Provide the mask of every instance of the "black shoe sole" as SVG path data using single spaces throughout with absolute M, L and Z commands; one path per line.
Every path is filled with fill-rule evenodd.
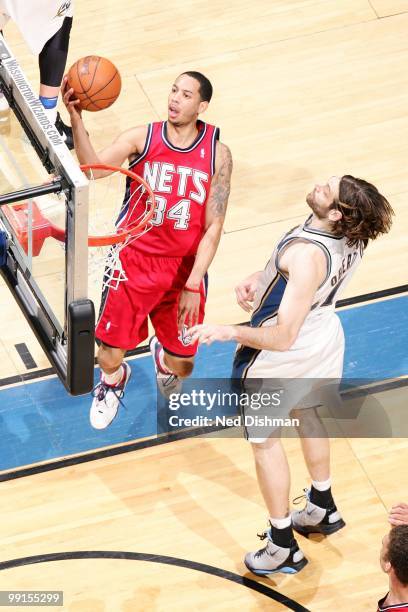
M 346 525 L 343 519 L 341 519 L 331 524 L 320 524 L 313 526 L 298 526 L 293 523 L 292 526 L 295 531 L 300 534 L 306 536 L 313 533 L 319 533 L 323 535 L 330 535 L 336 532 L 342 528 Z
M 296 563 L 291 562 L 287 565 L 283 564 L 274 570 L 267 570 L 255 569 L 248 565 L 244 559 L 244 562 L 248 570 L 254 574 L 260 576 L 264 576 L 277 573 L 292 574 L 298 573 L 308 564 L 308 560 L 304 557 L 302 560 Z

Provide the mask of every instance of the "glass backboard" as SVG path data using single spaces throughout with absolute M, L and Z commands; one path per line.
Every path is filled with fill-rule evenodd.
M 0 34 L 0 86 L 11 107 L 10 120 L 0 133 L 0 236 L 1 273 L 52 364 L 69 392 L 75 395 L 91 391 L 93 383 L 94 347 L 94 306 L 88 295 L 88 181 L 64 143 L 55 127 L 47 118 L 37 97 L 8 45 Z

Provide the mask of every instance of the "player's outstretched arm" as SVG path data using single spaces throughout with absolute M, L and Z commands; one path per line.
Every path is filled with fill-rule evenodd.
M 119 135 L 113 143 L 98 153 L 93 146 L 85 127 L 82 117 L 82 113 L 78 106 L 78 100 L 72 98 L 74 90 L 67 87 L 67 79 L 65 76 L 62 87 L 63 100 L 70 116 L 73 133 L 75 150 L 80 164 L 100 164 L 102 163 L 117 166 L 121 166 L 125 160 L 142 151 L 145 143 L 147 132 L 147 126 L 142 126 L 130 129 Z M 110 174 L 110 171 L 93 171 L 93 175 L 96 179 Z
M 194 265 L 186 284 L 189 288 L 197 290 L 215 255 L 220 239 L 225 218 L 231 185 L 231 177 L 233 164 L 230 149 L 225 145 L 217 141 L 215 171 L 212 178 L 209 196 L 206 206 L 206 219 L 205 232 L 198 247 Z M 195 324 L 198 318 L 200 298 L 198 294 L 183 291 L 180 298 L 178 323 L 180 328 L 184 323 L 191 326 Z
M 287 272 L 289 279 L 278 311 L 277 324 L 273 326 L 256 328 L 245 326 L 233 326 L 199 325 L 189 330 L 193 341 L 210 344 L 215 340 L 223 341 L 234 340 L 243 345 L 262 350 L 287 351 L 292 346 L 307 315 L 310 311 L 316 291 L 325 278 L 327 264 L 323 252 L 316 245 L 304 244 L 295 244 L 286 250 L 280 261 L 282 269 Z

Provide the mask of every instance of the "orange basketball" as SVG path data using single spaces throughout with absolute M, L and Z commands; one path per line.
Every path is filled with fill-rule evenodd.
M 112 105 L 120 94 L 121 88 L 121 77 L 115 65 L 108 59 L 98 56 L 87 56 L 80 59 L 70 67 L 68 74 L 68 86 L 74 89 L 73 97 L 81 100 L 79 105 L 82 110 L 95 111 L 99 111 Z

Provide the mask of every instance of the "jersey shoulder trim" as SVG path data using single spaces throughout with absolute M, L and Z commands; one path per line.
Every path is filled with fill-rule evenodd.
M 169 142 L 167 135 L 167 121 L 161 122 L 161 137 L 164 144 L 170 149 L 176 152 L 181 153 L 189 153 L 198 147 L 202 142 L 206 136 L 208 131 L 212 129 L 212 130 L 216 131 L 218 129 L 200 120 L 198 122 L 201 128 L 196 138 L 192 144 L 187 148 L 183 148 L 177 147 Z
M 287 275 L 281 269 L 279 265 L 279 257 L 282 253 L 282 252 L 291 242 L 302 241 L 311 243 L 319 247 L 323 252 L 326 258 L 327 266 L 327 270 L 326 275 L 324 279 L 318 288 L 318 291 L 326 283 L 330 276 L 332 265 L 332 260 L 330 252 L 328 248 L 321 242 L 317 240 L 307 237 L 300 235 L 295 235 L 282 240 L 278 247 L 276 251 L 275 260 L 275 266 L 281 275 L 288 280 Z
M 129 169 L 131 169 L 137 164 L 141 162 L 147 155 L 149 151 L 152 138 L 153 130 L 153 124 L 148 124 L 148 129 L 145 144 L 143 150 L 129 165 Z
M 318 230 L 310 228 L 308 225 L 311 220 L 313 215 L 311 214 L 305 222 L 302 228 L 305 232 L 330 238 L 334 240 L 341 240 L 345 237 L 343 236 L 337 236 L 331 233 L 322 231 L 323 230 Z
M 212 177 L 215 173 L 216 151 L 216 144 L 219 139 L 220 135 L 220 129 L 216 126 L 213 131 L 212 137 L 211 150 L 211 171 Z

